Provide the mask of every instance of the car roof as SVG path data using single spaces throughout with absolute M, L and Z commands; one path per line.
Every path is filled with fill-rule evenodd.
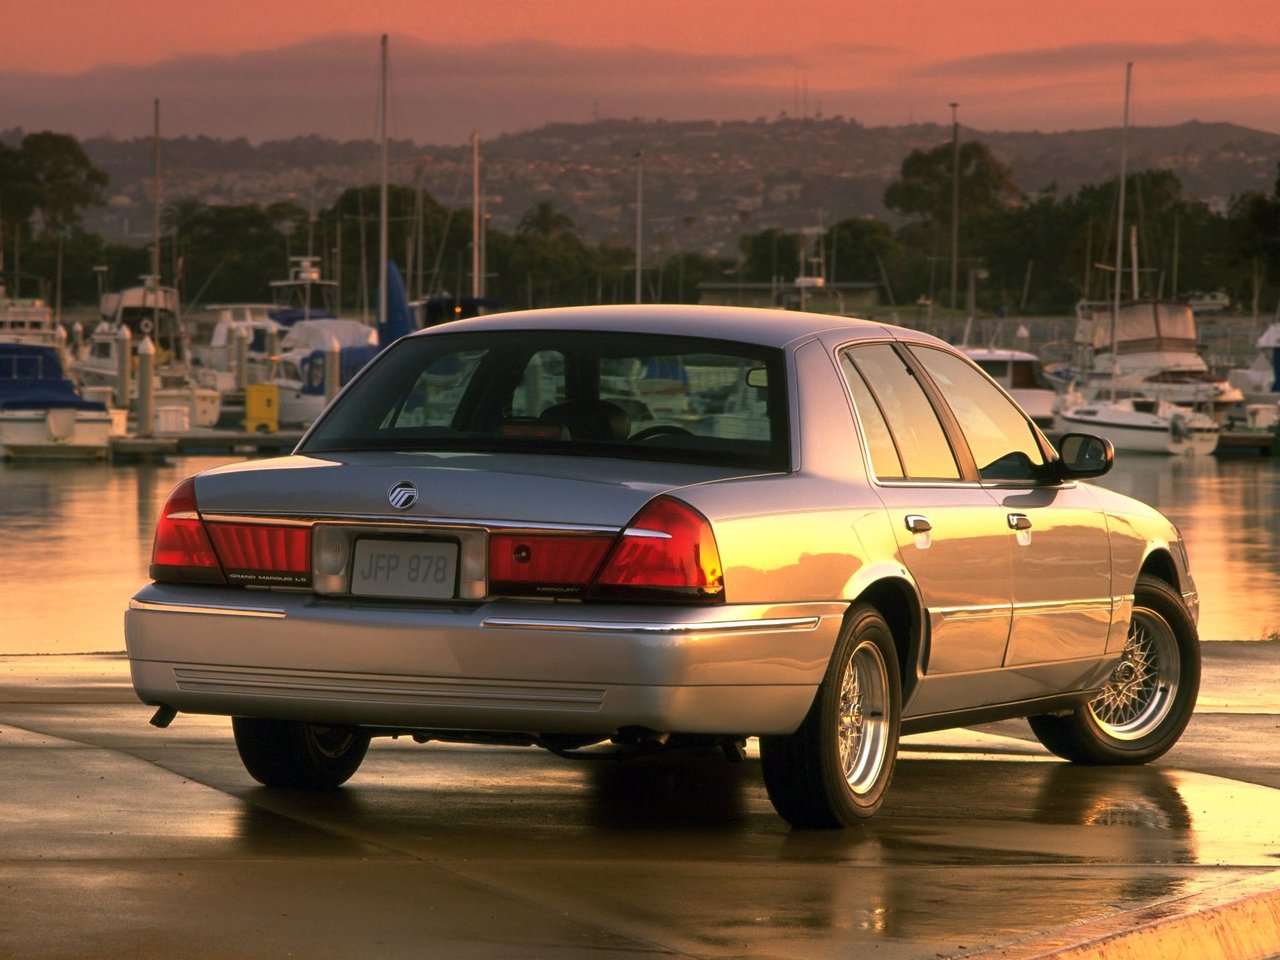
M 927 339 L 931 337 L 876 321 L 832 315 L 773 309 L 699 305 L 601 305 L 593 306 L 540 309 L 493 314 L 453 321 L 426 329 L 412 336 L 423 336 L 435 333 L 535 329 L 667 334 L 729 340 L 769 347 L 782 348 L 797 341 L 834 334 L 852 339 L 907 335 Z

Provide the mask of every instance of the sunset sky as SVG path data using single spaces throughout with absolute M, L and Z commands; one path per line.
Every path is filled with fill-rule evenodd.
M 223 94 L 219 77 L 267 76 L 264 52 L 314 42 L 311 60 L 291 69 L 290 84 L 320 91 L 369 86 L 369 71 L 315 65 L 319 52 L 337 36 L 392 37 L 392 82 L 434 90 L 439 110 L 429 126 L 439 137 L 460 138 L 468 122 L 490 135 L 505 127 L 603 115 L 674 119 L 752 119 L 782 112 L 849 116 L 870 125 L 950 121 L 949 102 L 958 102 L 962 124 L 988 130 L 1096 128 L 1120 124 L 1125 61 L 1134 61 L 1133 123 L 1158 126 L 1190 120 L 1227 121 L 1280 133 L 1280 11 L 1275 0 L 1038 0 L 807 0 L 627 0 L 259 0 L 46 0 L 8 5 L 0 34 L 0 127 L 39 125 L 38 110 L 48 110 L 49 122 L 85 125 L 77 134 L 138 133 L 99 108 L 98 129 L 71 108 L 123 83 L 123 97 L 139 96 L 150 82 L 183 132 L 225 133 L 228 111 L 243 111 L 246 126 L 287 93 L 276 80 L 263 80 L 250 106 L 219 99 L 197 108 L 201 95 Z M 421 62 L 448 63 L 448 70 L 414 66 L 397 77 L 395 54 L 409 48 Z M 333 110 L 307 121 L 326 134 L 350 135 Z M 180 80 L 176 66 L 191 60 L 202 78 Z M 144 129 L 147 112 L 129 106 Z M 422 135 L 413 119 L 403 135 Z

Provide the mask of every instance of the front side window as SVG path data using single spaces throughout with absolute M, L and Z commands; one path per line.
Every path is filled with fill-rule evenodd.
M 1045 462 L 1040 445 L 1025 416 L 1013 400 L 962 357 L 945 350 L 915 345 L 910 348 L 944 396 L 948 405 L 956 417 L 983 479 L 998 480 L 1033 480 Z
M 782 351 L 733 342 L 661 335 L 507 329 L 433 334 L 402 339 L 375 362 L 318 421 L 300 452 L 351 450 L 498 451 L 553 453 L 740 465 L 782 470 L 789 464 L 785 368 Z

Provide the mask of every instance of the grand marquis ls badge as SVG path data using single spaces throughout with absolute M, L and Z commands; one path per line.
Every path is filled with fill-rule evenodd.
M 405 510 L 410 508 L 417 502 L 419 495 L 417 487 L 410 481 L 399 481 L 388 490 L 388 502 L 396 509 Z

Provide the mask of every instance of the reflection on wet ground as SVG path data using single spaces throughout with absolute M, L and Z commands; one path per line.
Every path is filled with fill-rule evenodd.
M 865 951 L 889 958 L 959 956 L 1142 907 L 1176 911 L 1185 898 L 1280 869 L 1280 807 L 1275 789 L 1199 773 L 1213 757 L 1208 745 L 1143 768 L 1083 768 L 1061 763 L 1027 740 L 966 729 L 907 738 L 889 801 L 880 815 L 858 830 L 791 832 L 768 805 L 755 756 L 731 765 L 718 753 L 629 763 L 564 761 L 540 751 L 378 741 L 352 783 L 330 794 L 302 795 L 256 787 L 240 767 L 225 719 L 183 716 L 166 732 L 147 726 L 148 709 L 133 701 L 120 660 L 103 657 L 65 672 L 31 658 L 0 659 L 0 757 L 7 775 L 0 796 L 0 953 L 8 957 L 173 955 L 181 945 L 210 943 L 202 957 L 363 956 L 376 944 L 379 956 L 420 956 L 424 937 L 449 957 L 845 957 Z M 1276 725 L 1274 714 L 1226 717 L 1234 724 Z M 67 914 L 69 896 L 88 904 Z

